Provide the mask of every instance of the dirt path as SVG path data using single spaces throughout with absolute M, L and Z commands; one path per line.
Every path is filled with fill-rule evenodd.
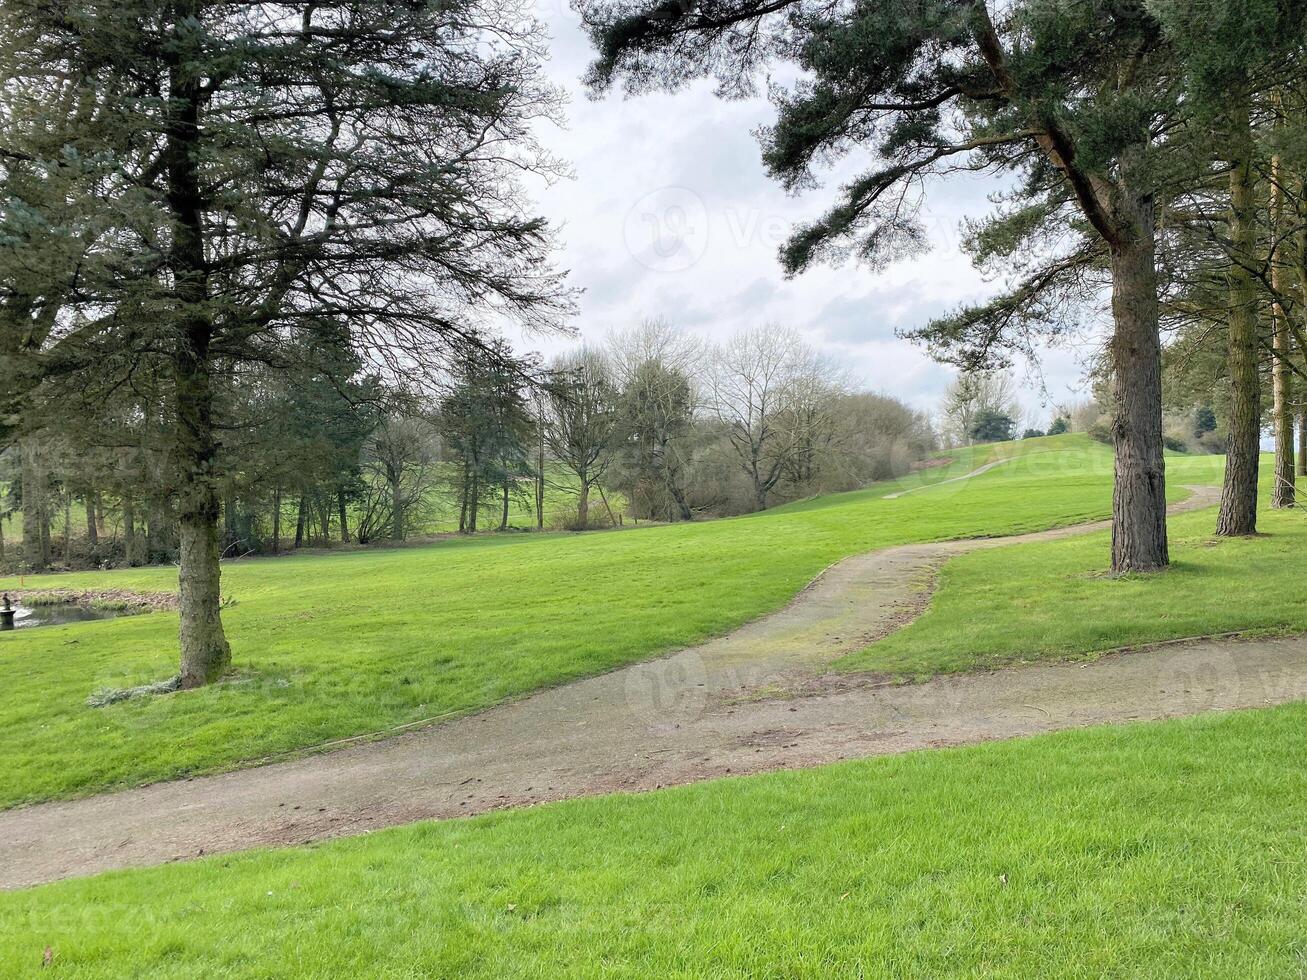
M 269 844 L 291 844 L 366 831 L 401 823 L 610 791 L 647 789 L 726 775 L 821 764 L 839 759 L 1003 738 L 1095 723 L 1166 717 L 1307 698 L 1307 637 L 1249 642 L 1216 641 L 1169 645 L 1083 664 L 1034 666 L 898 686 L 824 673 L 825 664 L 900 625 L 923 606 L 935 569 L 948 557 L 977 548 L 1084 533 L 1102 524 L 1011 538 L 900 547 L 851 558 L 827 570 L 786 608 L 720 639 L 653 661 L 547 691 L 430 729 L 253 769 L 0 813 L 0 887 L 11 888 L 59 878 Z M 1209 506 L 1213 493 L 1202 491 L 1182 507 Z
M 981 475 L 999 466 L 1020 457 L 1006 457 L 991 462 L 960 476 L 932 483 L 927 483 L 888 495 L 883 498 L 888 500 L 897 499 L 912 493 L 924 490 L 968 480 Z

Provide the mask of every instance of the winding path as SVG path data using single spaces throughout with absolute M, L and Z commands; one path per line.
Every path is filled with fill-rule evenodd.
M 1307 698 L 1307 638 L 1170 644 L 1083 664 L 1039 665 L 900 685 L 825 672 L 826 664 L 903 624 L 924 606 L 935 571 L 945 559 L 969 550 L 1084 533 L 1107 525 L 1097 524 L 1008 538 L 897 547 L 851 558 L 826 570 L 787 607 L 721 638 L 656 660 L 546 691 L 435 727 L 262 767 L 0 813 L 0 887 L 13 888 L 65 877 L 271 844 L 292 844 L 372 830 L 419 819 L 449 817 L 588 794 L 646 789 L 733 774 L 815 765 L 841 759 L 1016 736 L 1096 723 L 1167 717 Z M 1209 506 L 1214 492 L 1200 489 L 1180 509 Z

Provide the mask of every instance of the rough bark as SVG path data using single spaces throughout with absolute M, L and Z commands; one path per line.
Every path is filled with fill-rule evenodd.
M 180 544 L 179 601 L 181 654 L 180 683 L 184 689 L 199 687 L 218 678 L 230 664 L 231 652 L 221 623 L 220 570 L 218 542 L 219 499 L 214 472 L 217 449 L 214 430 L 210 348 L 213 328 L 207 309 L 208 273 L 203 238 L 203 202 L 199 187 L 197 153 L 202 78 L 179 55 L 169 71 L 170 104 L 165 151 L 167 174 L 166 200 L 173 219 L 173 238 L 169 256 L 179 320 L 178 338 L 172 359 L 174 394 Z M 199 0 L 177 0 L 173 8 L 173 25 L 183 52 L 188 42 L 180 39 L 187 23 L 199 19 Z
M 1289 361 L 1292 351 L 1290 332 L 1286 311 L 1280 302 L 1274 305 L 1273 411 L 1275 430 L 1275 454 L 1272 508 L 1289 508 L 1295 505 L 1296 493 L 1292 375 Z M 1277 156 L 1273 162 L 1273 178 L 1271 192 L 1271 208 L 1273 227 L 1277 233 L 1282 223 L 1283 200 L 1281 159 Z M 1276 249 L 1271 256 L 1272 285 L 1277 297 L 1286 286 L 1283 258 Z
M 1161 365 L 1153 203 L 1149 197 L 1129 201 L 1133 230 L 1111 245 L 1114 331 L 1110 347 L 1113 371 L 1115 470 L 1113 501 L 1112 570 L 1114 574 L 1155 571 L 1169 565 L 1166 523 L 1165 467 L 1162 438 Z
M 1260 456 L 1261 394 L 1258 370 L 1257 327 L 1257 287 L 1251 270 L 1256 266 L 1255 188 L 1250 135 L 1246 106 L 1233 121 L 1236 131 L 1235 150 L 1231 159 L 1229 224 L 1232 253 L 1227 275 L 1228 309 L 1227 371 L 1230 385 L 1229 431 L 1224 481 L 1216 534 L 1224 536 L 1244 536 L 1257 532 L 1257 484 Z

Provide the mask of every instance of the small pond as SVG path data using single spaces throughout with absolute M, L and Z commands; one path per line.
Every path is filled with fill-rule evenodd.
M 99 609 L 73 603 L 58 603 L 56 604 L 44 604 L 33 607 L 15 605 L 12 626 L 6 621 L 8 617 L 0 617 L 0 631 L 24 629 L 94 620 L 108 619 L 131 614 L 129 610 Z

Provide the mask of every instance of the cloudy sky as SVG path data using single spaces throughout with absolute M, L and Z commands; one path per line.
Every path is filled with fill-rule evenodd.
M 954 179 L 932 185 L 926 216 L 934 246 L 929 254 L 899 262 L 878 273 L 855 266 L 816 268 L 790 281 L 784 278 L 775 255 L 794 222 L 819 215 L 832 200 L 838 172 L 822 187 L 792 199 L 764 174 L 753 130 L 773 117 L 766 99 L 727 103 L 714 97 L 709 84 L 676 94 L 589 100 L 578 82 L 590 59 L 587 42 L 565 0 L 543 0 L 539 10 L 553 36 L 549 75 L 569 93 L 566 129 L 543 133 L 547 146 L 570 163 L 576 178 L 533 191 L 542 211 L 562 232 L 561 266 L 570 270 L 572 285 L 584 288 L 577 327 L 583 339 L 600 339 L 608 331 L 655 315 L 712 340 L 758 323 L 781 322 L 799 329 L 814 347 L 836 358 L 867 388 L 892 393 L 919 408 L 933 411 L 952 372 L 895 335 L 895 329 L 917 325 L 964 302 L 983 298 L 991 288 L 958 249 L 958 226 L 965 215 L 984 213 L 993 186 L 978 179 Z M 1082 350 L 1047 351 L 1038 374 L 1020 370 L 1027 424 L 1047 425 L 1049 400 L 1061 402 L 1080 392 Z M 561 343 L 534 338 L 529 345 L 549 353 Z

